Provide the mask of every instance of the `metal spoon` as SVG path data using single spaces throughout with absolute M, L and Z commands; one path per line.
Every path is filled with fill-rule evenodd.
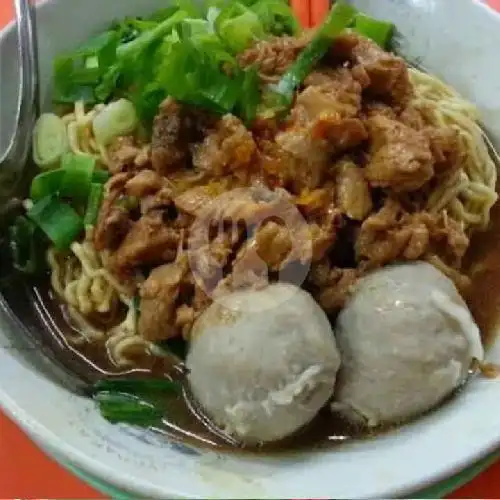
M 18 90 L 18 97 L 14 132 L 7 148 L 0 160 L 0 198 L 6 199 L 10 197 L 22 179 L 27 165 L 31 147 L 32 130 L 39 112 L 39 94 L 38 67 L 34 17 L 29 0 L 14 0 L 18 46 L 18 53 L 20 68 L 20 74 Z
M 22 190 L 23 181 L 29 180 L 27 174 L 34 125 L 39 113 L 39 87 L 36 32 L 33 10 L 29 0 L 14 0 L 20 71 L 15 129 L 7 148 L 0 160 L 0 219 L 4 219 L 6 215 L 15 210 L 14 192 Z M 89 386 L 59 360 L 53 351 L 43 340 L 41 332 L 24 322 L 12 309 L 5 297 L 0 292 L 0 313 L 6 317 L 15 328 L 16 340 L 24 346 L 17 352 L 22 359 L 29 352 L 25 360 L 54 381 L 77 394 L 84 394 Z M 10 278 L 10 287 L 22 288 L 23 285 Z

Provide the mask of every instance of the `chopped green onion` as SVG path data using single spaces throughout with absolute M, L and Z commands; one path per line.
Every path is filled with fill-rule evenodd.
M 43 231 L 58 249 L 63 250 L 69 247 L 78 237 L 83 229 L 83 221 L 73 209 L 69 205 L 62 203 L 56 196 L 52 195 L 44 198 L 33 205 L 27 213 L 28 217 Z
M 66 168 L 61 168 L 40 173 L 31 182 L 30 195 L 31 200 L 35 202 L 47 196 L 54 194 L 59 194 L 61 183 L 66 173 Z M 92 183 L 99 184 L 104 184 L 110 179 L 110 173 L 106 170 L 97 168 L 93 171 L 92 178 Z
M 104 193 L 104 188 L 102 184 L 98 183 L 92 183 L 90 188 L 84 220 L 85 227 L 90 226 L 94 226 L 97 220 Z
M 190 36 L 195 36 L 204 35 L 213 32 L 213 28 L 210 24 L 208 20 L 200 19 L 186 19 L 183 23 L 183 25 L 188 27 L 190 31 Z
M 263 24 L 266 32 L 270 33 L 276 36 L 291 35 L 296 35 L 300 30 L 300 26 L 289 4 L 286 0 L 259 0 L 249 8 L 256 13 Z
M 97 402 L 101 415 L 111 423 L 125 423 L 147 427 L 154 425 L 160 422 L 163 416 L 163 412 L 152 404 L 145 401 L 131 394 L 124 394 L 112 392 L 99 392 L 93 398 Z
M 91 56 L 93 57 L 88 57 L 85 62 L 85 67 L 89 69 L 93 69 L 98 68 L 99 64 L 99 60 L 98 59 L 96 56 Z
M 33 158 L 36 165 L 43 169 L 47 169 L 52 168 L 57 165 L 61 158 L 69 149 L 69 142 L 65 125 L 62 119 L 53 113 L 45 113 L 40 116 L 35 125 L 33 132 Z
M 221 11 L 216 20 L 215 25 L 218 34 L 225 44 L 236 54 L 244 50 L 255 40 L 261 39 L 265 37 L 264 27 L 257 14 L 239 2 L 233 2 Z
M 178 6 L 170 6 L 172 7 L 168 7 L 160 9 L 156 11 L 150 16 L 146 20 L 154 22 L 158 23 L 162 22 L 169 18 L 179 10 L 180 10 Z
M 363 13 L 359 13 L 355 16 L 353 29 L 358 33 L 372 40 L 385 50 L 394 32 L 394 26 L 392 23 L 375 19 Z
M 67 198 L 80 203 L 86 203 L 92 181 L 96 161 L 91 155 L 80 155 L 68 154 L 63 157 L 62 164 L 62 169 L 66 172 L 60 184 L 60 196 Z
M 128 75 L 129 85 L 142 91 L 149 80 L 150 72 L 144 70 L 152 68 L 155 62 L 149 55 L 149 49 L 156 48 L 178 23 L 190 16 L 186 12 L 177 9 L 172 15 L 158 22 L 153 20 L 148 21 L 133 19 L 118 25 L 91 40 L 81 48 L 72 53 L 57 57 L 54 64 L 53 83 L 53 98 L 56 103 L 71 104 L 80 99 L 90 104 L 105 101 L 117 95 L 123 95 L 129 88 L 124 83 L 125 76 Z
M 74 67 L 75 63 L 73 57 L 69 56 L 61 56 L 55 59 L 54 65 L 53 86 L 53 99 L 55 103 L 73 105 L 77 101 L 81 100 L 89 104 L 95 104 L 96 101 L 93 89 L 91 84 L 82 84 L 74 74 Z M 80 61 L 80 64 L 84 65 L 84 63 Z
M 299 55 L 296 60 L 283 76 L 277 85 L 270 86 L 269 90 L 264 97 L 265 105 L 277 112 L 282 112 L 287 111 L 292 104 L 295 92 L 319 61 L 324 57 L 331 45 L 334 38 L 352 23 L 357 12 L 354 7 L 339 0 L 333 6 L 327 18 L 309 44 Z
M 74 52 L 73 56 L 81 56 L 83 60 L 87 60 L 90 58 L 97 58 L 98 62 L 98 66 L 104 65 L 112 63 L 114 59 L 118 41 L 118 35 L 113 31 L 106 31 L 92 38 L 82 45 Z
M 193 106 L 198 106 L 219 114 L 235 112 L 242 108 L 241 103 L 247 98 L 242 91 L 242 84 L 244 76 L 243 70 L 229 62 L 226 56 L 233 57 L 227 52 L 223 52 L 219 44 L 219 48 L 215 50 L 212 43 L 202 43 L 194 37 L 193 39 L 189 38 L 184 31 L 181 31 L 179 40 L 172 42 L 169 52 L 165 55 L 156 75 L 155 89 L 159 92 L 154 99 L 161 99 L 162 94 L 171 96 L 177 100 Z M 230 64 L 230 74 L 225 73 L 220 67 L 225 64 Z M 179 79 L 178 74 L 183 74 L 185 78 Z M 252 80 L 255 84 L 258 93 L 258 82 Z M 255 91 L 250 94 L 255 96 Z
M 165 392 L 179 394 L 181 391 L 181 386 L 179 383 L 166 379 L 137 379 L 118 378 L 114 379 L 104 379 L 95 383 L 92 389 L 93 393 L 98 393 L 103 391 L 124 393 L 137 394 L 144 394 L 154 392 Z
M 9 228 L 9 241 L 12 258 L 12 263 L 15 269 L 25 274 L 33 275 L 37 273 L 41 268 L 40 250 L 38 246 L 38 242 L 36 236 L 36 228 L 35 224 L 24 216 L 18 216 Z
M 111 175 L 108 171 L 101 168 L 96 168 L 93 173 L 93 175 L 92 182 L 97 183 L 104 184 L 108 181 L 111 176 Z
M 114 31 L 106 31 L 90 40 L 73 53 L 56 58 L 54 65 L 54 100 L 61 103 L 82 100 L 91 104 L 95 103 L 95 97 L 93 89 L 100 81 L 103 76 L 116 59 L 116 53 L 120 35 Z
M 253 122 L 257 114 L 257 110 L 259 106 L 261 98 L 259 78 L 258 72 L 255 68 L 251 67 L 242 72 L 241 96 L 242 96 L 238 106 L 238 114 L 242 117 L 248 127 Z
M 134 105 L 128 100 L 123 99 L 113 102 L 108 105 L 94 117 L 92 125 L 94 134 L 96 141 L 99 145 L 106 146 L 116 137 L 130 134 L 136 129 L 139 124 L 139 120 Z
M 61 168 L 50 171 L 41 173 L 34 178 L 31 184 L 30 193 L 30 197 L 33 202 L 36 202 L 47 196 L 59 193 L 60 186 L 65 174 L 65 170 Z
M 117 50 L 117 58 L 130 57 L 137 57 L 141 51 L 157 41 L 162 39 L 171 32 L 174 27 L 185 19 L 189 17 L 188 12 L 181 10 L 179 10 L 152 29 L 143 33 L 137 38 L 130 42 L 120 45 Z

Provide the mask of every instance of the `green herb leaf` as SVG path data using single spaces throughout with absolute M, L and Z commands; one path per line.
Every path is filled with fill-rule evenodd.
M 237 112 L 243 119 L 248 126 L 253 122 L 256 117 L 258 108 L 261 100 L 260 83 L 258 72 L 255 68 L 252 67 L 247 69 L 242 73 L 241 94 L 241 98 L 238 104 Z
M 27 213 L 28 217 L 44 232 L 53 243 L 57 249 L 63 250 L 68 248 L 79 236 L 83 229 L 83 221 L 73 209 L 68 205 L 58 200 L 56 196 L 50 195 L 37 202 L 33 206 Z
M 110 172 L 101 168 L 95 168 L 94 172 L 93 173 L 92 182 L 95 183 L 105 184 L 109 179 L 111 176 Z
M 86 204 L 91 185 L 96 162 L 92 156 L 88 155 L 76 155 L 72 153 L 67 153 L 62 160 L 62 168 L 65 173 L 61 181 L 60 188 L 60 196 L 67 198 L 78 204 Z
M 63 168 L 53 170 L 39 174 L 32 180 L 30 191 L 30 197 L 32 201 L 36 202 L 50 195 L 59 195 L 61 187 L 61 183 L 66 174 L 66 170 Z M 92 183 L 105 184 L 110 177 L 110 173 L 106 170 L 98 168 L 95 168 L 92 174 Z
M 32 180 L 30 191 L 30 197 L 32 201 L 36 202 L 50 195 L 58 194 L 62 180 L 66 171 L 60 168 L 39 174 Z
M 107 31 L 90 40 L 73 53 L 56 58 L 54 65 L 54 97 L 57 102 L 73 102 L 80 99 L 92 104 L 97 101 L 93 90 L 100 81 L 103 75 L 108 71 L 108 67 L 113 64 L 116 58 L 116 52 L 119 40 L 118 34 L 113 31 Z
M 110 392 L 125 393 L 139 395 L 147 395 L 155 392 L 159 392 L 179 394 L 181 391 L 181 386 L 179 383 L 166 379 L 133 379 L 122 378 L 118 379 L 104 379 L 95 383 L 91 391 L 96 394 L 105 391 Z
M 375 19 L 362 13 L 358 13 L 354 19 L 353 29 L 358 33 L 372 40 L 385 50 L 387 48 L 394 33 L 395 27 L 392 23 Z
M 264 25 L 257 14 L 239 2 L 232 2 L 220 12 L 216 20 L 215 25 L 216 30 L 222 40 L 229 48 L 232 52 L 236 54 L 246 49 L 253 41 L 261 39 L 265 37 Z
M 37 274 L 44 269 L 43 259 L 44 253 L 40 251 L 40 243 L 41 239 L 38 234 L 36 225 L 24 216 L 18 216 L 9 228 L 9 242 L 11 253 L 13 267 L 24 274 L 31 275 Z
M 136 39 L 128 43 L 120 45 L 117 50 L 117 57 L 120 58 L 137 59 L 141 52 L 143 51 L 152 44 L 159 41 L 171 32 L 174 27 L 188 17 L 188 13 L 180 10 L 162 22 L 157 25 L 152 29 L 143 33 Z
M 146 52 L 152 46 L 161 42 L 164 37 L 171 32 L 174 27 L 189 15 L 184 11 L 176 10 L 171 16 L 159 22 L 127 19 L 123 24 L 116 24 L 108 31 L 92 39 L 74 52 L 57 58 L 54 64 L 54 101 L 63 104 L 72 104 L 79 99 L 90 104 L 106 101 L 119 91 L 123 91 L 123 80 L 128 74 L 130 86 L 135 83 L 134 76 L 143 75 L 143 82 L 147 78 L 151 70 L 144 75 L 144 69 L 151 68 L 153 62 Z
M 102 184 L 98 183 L 92 183 L 90 188 L 84 220 L 85 227 L 90 226 L 94 226 L 97 221 L 104 193 L 104 188 Z
M 162 411 L 153 405 L 131 394 L 124 394 L 112 392 L 99 392 L 94 397 L 102 416 L 111 423 L 125 423 L 147 427 L 157 424 L 161 421 L 163 415 Z
M 256 99 L 259 94 L 259 86 L 254 71 L 244 72 L 237 65 L 235 54 L 244 49 L 255 40 L 264 38 L 270 34 L 296 33 L 298 24 L 285 0 L 241 0 L 235 3 L 224 0 L 211 0 L 203 10 L 193 0 L 177 0 L 172 7 L 158 11 L 148 19 L 128 18 L 113 25 L 108 31 L 91 40 L 77 51 L 57 59 L 54 69 L 55 100 L 62 103 L 73 103 L 76 99 L 91 103 L 105 102 L 118 97 L 126 97 L 131 100 L 146 128 L 151 124 L 161 102 L 169 95 L 182 102 L 221 114 L 230 112 L 237 114 L 248 123 L 255 117 Z
M 315 66 L 324 56 L 330 47 L 334 38 L 353 22 L 355 16 L 357 11 L 354 7 L 339 0 L 333 6 L 327 18 L 307 47 L 301 52 L 294 63 L 283 76 L 277 85 L 270 86 L 264 97 L 264 105 L 277 114 L 283 113 L 287 111 L 293 102 L 295 92 Z
M 251 10 L 256 13 L 263 24 L 265 31 L 276 36 L 291 35 L 296 35 L 300 30 L 300 26 L 293 12 L 288 3 L 284 0 L 260 0 L 251 6 Z
M 73 79 L 74 69 L 74 62 L 71 56 L 61 56 L 55 59 L 54 66 L 53 87 L 54 85 L 53 96 L 54 102 L 58 104 L 69 104 L 74 105 L 74 102 L 81 100 L 89 104 L 95 104 L 96 102 L 92 86 L 80 83 L 77 79 Z

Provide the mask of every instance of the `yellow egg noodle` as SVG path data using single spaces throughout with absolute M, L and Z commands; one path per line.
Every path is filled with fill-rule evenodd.
M 489 225 L 490 211 L 497 199 L 496 189 L 497 169 L 491 155 L 497 155 L 493 150 L 489 151 L 479 124 L 479 113 L 476 107 L 461 96 L 453 89 L 437 78 L 414 68 L 409 68 L 410 78 L 416 93 L 412 103 L 422 114 L 428 123 L 439 127 L 448 126 L 457 131 L 461 150 L 462 165 L 452 176 L 440 183 L 430 195 L 427 208 L 431 212 L 447 211 L 450 216 L 462 223 L 466 229 L 478 228 L 483 229 Z M 499 165 L 500 159 L 496 158 Z
M 108 352 L 114 363 L 119 366 L 125 366 L 132 363 L 129 355 L 139 351 L 143 352 L 149 348 L 149 343 L 137 334 L 137 311 L 129 290 L 122 286 L 110 272 L 105 268 L 105 256 L 96 251 L 88 237 L 83 243 L 75 242 L 71 246 L 69 255 L 58 252 L 55 248 L 49 248 L 47 258 L 51 271 L 51 286 L 57 294 L 67 305 L 69 315 L 81 334 L 68 337 L 69 341 L 75 344 L 92 341 L 104 341 Z M 117 302 L 121 302 L 127 309 L 126 317 L 120 324 L 108 331 L 96 328 L 87 318 L 91 315 L 97 313 L 103 314 L 110 313 Z

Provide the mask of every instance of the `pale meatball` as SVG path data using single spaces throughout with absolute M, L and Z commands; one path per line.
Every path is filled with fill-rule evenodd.
M 236 292 L 213 304 L 195 323 L 187 359 L 188 377 L 193 395 L 203 410 L 220 428 L 244 444 L 256 444 L 280 440 L 292 434 L 312 420 L 317 413 L 331 398 L 340 361 L 332 328 L 325 314 L 309 294 L 294 286 L 286 284 L 274 284 L 262 290 Z
M 437 405 L 466 379 L 473 358 L 483 359 L 483 351 L 479 331 L 466 305 L 449 279 L 430 264 L 419 262 L 390 266 L 374 272 L 361 280 L 352 298 L 339 316 L 336 327 L 337 342 L 342 358 L 342 367 L 338 374 L 336 391 L 332 408 L 354 422 L 374 426 L 384 423 L 400 422 L 423 413 Z

